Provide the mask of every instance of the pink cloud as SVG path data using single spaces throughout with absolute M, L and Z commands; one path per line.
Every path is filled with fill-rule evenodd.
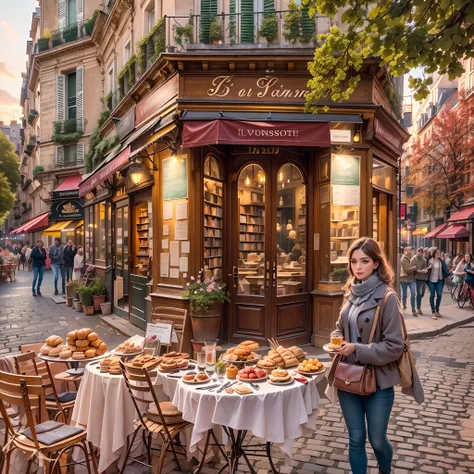
M 13 105 L 17 106 L 19 102 L 19 98 L 14 96 L 10 93 L 4 89 L 0 89 L 0 105 L 9 106 L 13 106 Z
M 15 74 L 14 74 L 9 70 L 7 65 L 6 64 L 6 63 L 0 61 L 0 76 L 4 76 L 9 78 L 14 79 L 16 78 Z

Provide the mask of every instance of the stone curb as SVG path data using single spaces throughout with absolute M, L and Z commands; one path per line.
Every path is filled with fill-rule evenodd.
M 468 317 L 449 324 L 444 325 L 443 327 L 430 330 L 431 329 L 419 331 L 409 331 L 408 333 L 410 341 L 420 340 L 437 336 L 449 331 L 450 330 L 464 325 L 468 323 L 474 322 L 474 316 Z

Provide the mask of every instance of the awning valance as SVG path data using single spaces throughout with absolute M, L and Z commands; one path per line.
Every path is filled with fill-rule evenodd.
M 264 121 L 258 122 L 231 120 L 213 120 L 211 121 L 188 121 L 184 123 L 182 146 L 186 148 L 210 145 L 245 145 L 256 146 L 260 145 L 275 146 L 299 146 L 326 147 L 330 146 L 330 123 L 298 122 L 286 122 Z
M 435 238 L 440 232 L 446 228 L 447 224 L 440 224 L 442 225 L 438 226 L 433 230 L 426 235 L 425 236 L 424 238 Z
M 454 222 L 465 221 L 469 220 L 474 219 L 474 206 L 470 206 L 461 209 L 451 216 L 448 220 L 448 222 Z
M 17 235 L 26 233 L 33 232 L 47 226 L 48 224 L 49 211 L 41 214 L 31 219 L 18 228 L 14 230 L 11 234 Z
M 444 230 L 436 236 L 441 239 L 460 239 L 467 238 L 471 235 L 468 229 L 462 225 L 451 225 Z
M 42 235 L 47 235 L 57 237 L 55 236 L 60 236 L 60 232 L 68 226 L 73 221 L 65 221 L 54 224 L 46 229 L 42 232 Z

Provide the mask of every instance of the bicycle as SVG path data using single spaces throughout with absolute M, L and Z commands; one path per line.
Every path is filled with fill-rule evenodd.
M 464 282 L 464 279 L 459 279 L 459 276 L 457 282 L 454 282 L 454 276 L 453 278 L 453 285 L 451 289 L 451 296 L 453 300 L 453 301 L 457 302 L 458 300 L 460 291 Z
M 471 287 L 465 282 L 464 281 L 460 290 L 457 302 L 459 307 L 463 308 L 468 300 L 469 300 L 470 305 L 473 309 L 474 307 L 474 302 Z

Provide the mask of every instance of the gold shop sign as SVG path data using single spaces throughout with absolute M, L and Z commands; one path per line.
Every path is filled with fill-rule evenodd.
M 184 79 L 183 98 L 198 99 L 207 99 L 239 101 L 244 100 L 252 102 L 265 102 L 304 103 L 306 97 L 310 91 L 307 85 L 309 78 L 308 76 L 275 76 L 271 75 L 255 76 L 218 75 L 220 76 L 186 76 Z

